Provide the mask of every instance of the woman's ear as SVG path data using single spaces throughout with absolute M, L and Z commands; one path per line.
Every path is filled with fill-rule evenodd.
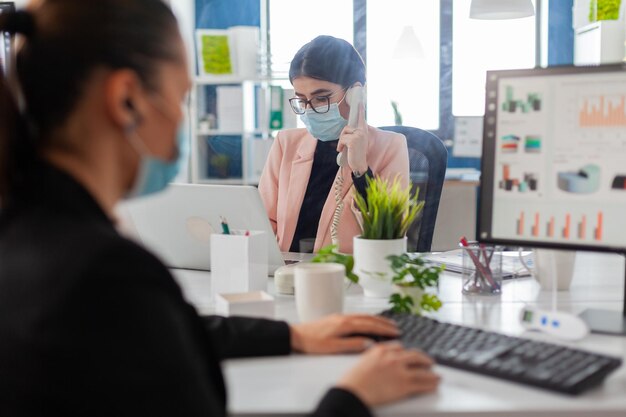
M 144 107 L 144 98 L 143 89 L 140 81 L 134 72 L 129 70 L 119 70 L 113 71 L 108 74 L 104 84 L 104 101 L 107 113 L 111 122 L 122 130 L 127 131 L 130 125 L 136 128 L 142 121 L 142 110 Z

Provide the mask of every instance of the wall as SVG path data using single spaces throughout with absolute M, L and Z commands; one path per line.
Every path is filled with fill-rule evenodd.
M 190 63 L 189 67 L 192 74 L 195 74 L 195 66 L 194 26 L 195 23 L 194 18 L 194 0 L 170 0 L 169 2 L 178 20 L 181 33 L 186 46 L 188 58 Z
M 241 25 L 256 26 L 260 26 L 260 0 L 195 0 L 196 14 L 196 27 L 201 28 L 207 28 L 224 29 L 233 26 Z
M 551 0 L 548 6 L 548 66 L 565 65 L 572 64 L 574 55 L 574 32 L 572 26 L 572 17 L 573 19 L 572 9 L 574 5 L 572 0 Z

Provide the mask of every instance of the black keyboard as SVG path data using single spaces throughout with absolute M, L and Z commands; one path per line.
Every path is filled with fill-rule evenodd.
M 507 380 L 568 394 L 579 394 L 600 383 L 610 373 L 622 365 L 621 359 L 588 352 L 543 342 L 530 340 L 458 325 L 442 323 L 432 319 L 403 313 L 399 314 L 386 311 L 381 315 L 396 321 L 402 333 L 400 339 L 405 347 L 420 349 L 429 355 L 439 364 L 470 371 Z

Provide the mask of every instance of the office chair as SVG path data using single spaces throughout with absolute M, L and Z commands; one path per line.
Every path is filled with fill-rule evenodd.
M 402 126 L 386 126 L 379 129 L 396 132 L 404 135 L 407 140 L 413 196 L 419 188 L 418 200 L 425 202 L 422 212 L 411 226 L 407 234 L 408 242 L 408 252 L 430 252 L 435 225 L 447 164 L 447 150 L 442 141 L 435 135 L 427 131 L 417 128 Z

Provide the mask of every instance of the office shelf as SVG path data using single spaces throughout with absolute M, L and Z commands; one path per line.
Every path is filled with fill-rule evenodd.
M 196 77 L 191 94 L 191 107 L 190 112 L 192 133 L 191 144 L 191 180 L 195 183 L 234 184 L 257 184 L 264 165 L 276 130 L 270 128 L 270 108 L 274 102 L 270 99 L 272 85 L 268 80 L 254 79 L 244 79 L 236 77 Z M 296 116 L 291 112 L 286 112 L 286 92 L 280 105 L 283 117 L 283 127 L 296 127 Z

